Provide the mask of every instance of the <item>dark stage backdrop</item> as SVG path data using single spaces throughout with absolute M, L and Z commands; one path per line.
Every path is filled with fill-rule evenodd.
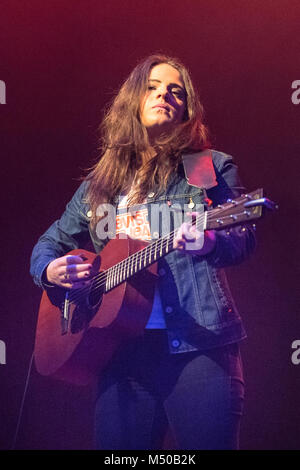
M 59 216 L 78 185 L 78 179 L 97 156 L 97 129 L 104 107 L 139 59 L 158 51 L 179 57 L 190 69 L 203 101 L 215 148 L 233 155 L 238 163 L 243 181 L 249 190 L 263 187 L 266 194 L 280 204 L 279 211 L 261 220 L 257 231 L 259 243 L 256 253 L 242 265 L 228 269 L 232 290 L 247 328 L 248 338 L 242 345 L 247 391 L 241 438 L 241 449 L 299 449 L 300 413 L 300 354 L 292 361 L 292 341 L 300 340 L 297 266 L 298 262 L 299 168 L 300 144 L 299 140 L 300 98 L 295 81 L 300 79 L 300 8 L 298 0 L 276 0 L 180 0 L 0 0 L 0 130 L 2 211 L 0 339 L 6 347 L 6 364 L 0 364 L 0 415 L 1 428 L 0 447 L 7 450 L 12 444 L 34 340 L 40 291 L 32 282 L 29 272 L 29 261 L 32 248 L 40 234 Z M 16 445 L 16 449 L 92 449 L 94 389 L 74 387 L 39 376 L 33 367 Z

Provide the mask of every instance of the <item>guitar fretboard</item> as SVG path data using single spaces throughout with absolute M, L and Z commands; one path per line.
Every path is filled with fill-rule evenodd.
M 143 270 L 169 253 L 174 250 L 173 246 L 174 240 L 178 232 L 178 228 L 164 237 L 149 243 L 149 245 L 113 266 L 105 271 L 102 275 L 105 274 L 105 292 L 109 291 L 118 285 L 124 282 L 132 276 Z M 200 229 L 204 230 L 203 224 L 205 220 L 205 214 L 201 213 L 199 216 L 195 217 L 192 223 L 194 225 L 200 230 Z

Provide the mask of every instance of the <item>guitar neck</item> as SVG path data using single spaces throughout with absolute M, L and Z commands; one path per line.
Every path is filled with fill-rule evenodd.
M 109 291 L 118 285 L 126 281 L 131 277 L 154 263 L 174 250 L 173 243 L 179 229 L 177 229 L 167 235 L 152 242 L 148 245 L 110 268 L 106 272 L 106 281 L 105 292 Z
M 200 213 L 192 218 L 192 224 L 196 226 L 196 229 L 203 232 L 206 230 L 219 230 L 253 220 L 262 216 L 262 206 L 272 209 L 276 208 L 275 204 L 266 198 L 262 198 L 263 189 L 259 189 L 248 194 L 239 197 L 234 200 L 228 199 L 226 203 L 222 204 L 211 210 Z M 167 235 L 152 242 L 144 248 L 101 273 L 101 276 L 105 275 L 105 291 L 107 292 L 157 261 L 174 250 L 173 245 L 178 232 L 178 228 Z

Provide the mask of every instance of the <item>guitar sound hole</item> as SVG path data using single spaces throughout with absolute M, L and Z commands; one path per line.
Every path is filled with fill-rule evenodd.
M 91 285 L 89 292 L 86 299 L 88 307 L 91 308 L 99 307 L 101 303 L 103 295 L 103 289 L 99 285 L 98 281 L 94 281 Z
M 77 333 L 85 329 L 88 325 L 90 313 L 90 309 L 89 311 L 86 306 L 81 305 L 77 305 L 74 310 L 72 315 L 71 324 L 71 332 L 72 334 Z
M 97 281 L 94 281 L 91 285 L 87 294 L 83 288 L 84 295 L 77 302 L 72 314 L 71 325 L 71 331 L 73 334 L 81 331 L 87 328 L 90 322 L 96 314 L 100 306 L 103 296 L 103 292 L 101 288 L 97 285 Z

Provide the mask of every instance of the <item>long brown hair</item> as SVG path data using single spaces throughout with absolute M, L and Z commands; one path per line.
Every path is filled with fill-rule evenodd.
M 203 124 L 203 107 L 196 91 L 193 86 L 188 70 L 179 60 L 163 55 L 151 55 L 137 65 L 123 84 L 106 113 L 99 127 L 101 133 L 100 146 L 100 159 L 90 170 L 85 179 L 89 181 L 87 197 L 92 213 L 91 224 L 96 224 L 96 210 L 99 204 L 113 201 L 116 195 L 126 188 L 129 180 L 134 177 L 138 182 L 132 193 L 129 203 L 134 204 L 143 202 L 147 194 L 154 189 L 159 192 L 166 188 L 170 176 L 176 172 L 183 152 L 202 150 L 210 146 L 207 127 Z M 142 156 L 149 148 L 149 141 L 147 132 L 140 119 L 140 104 L 148 88 L 148 80 L 152 67 L 165 62 L 178 70 L 181 75 L 186 90 L 186 108 L 182 123 L 178 124 L 174 130 L 166 135 L 161 135 L 154 145 L 156 151 L 153 157 L 144 161 Z

